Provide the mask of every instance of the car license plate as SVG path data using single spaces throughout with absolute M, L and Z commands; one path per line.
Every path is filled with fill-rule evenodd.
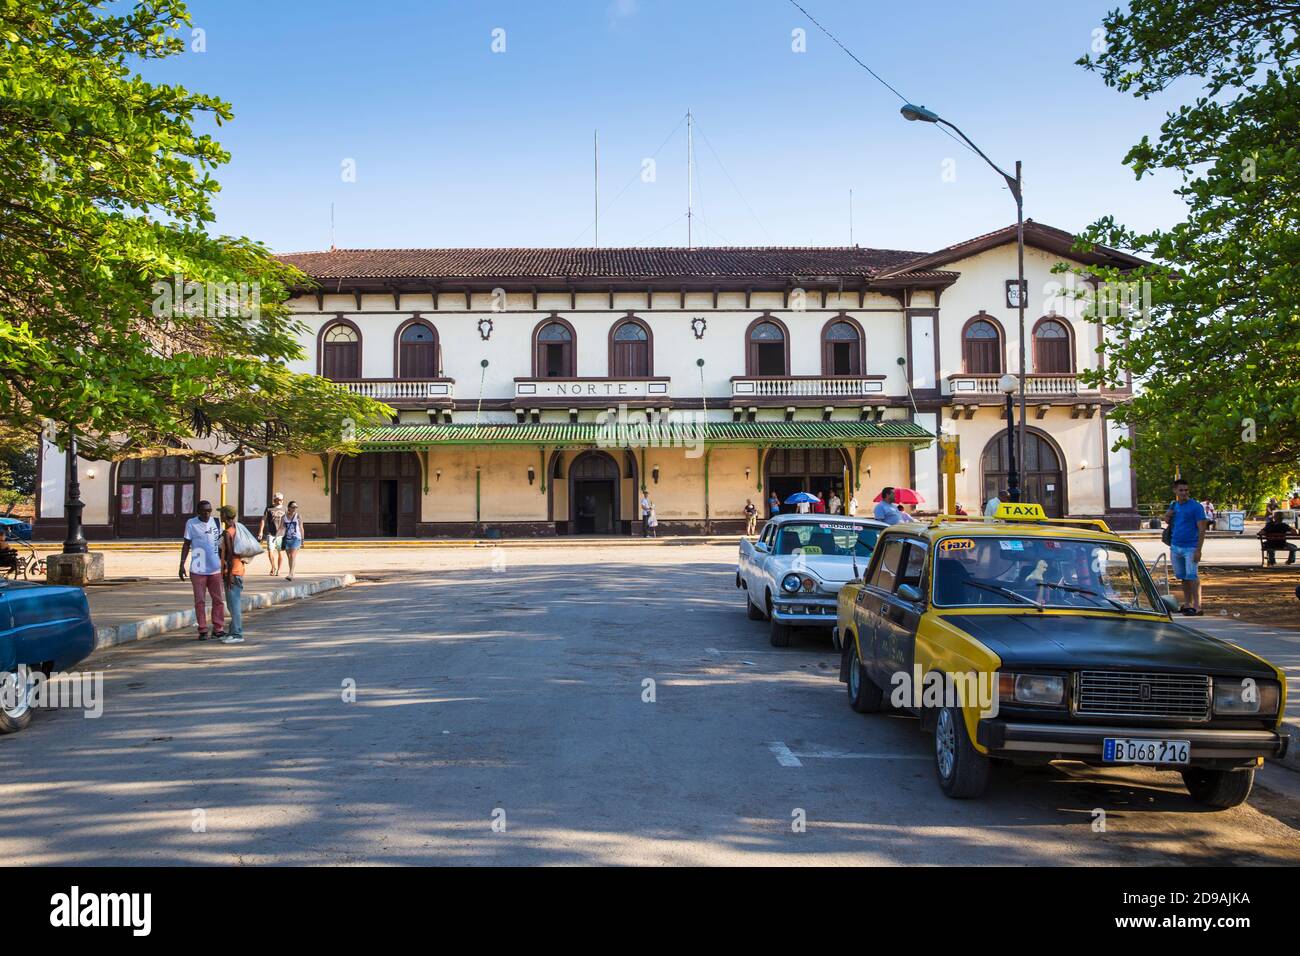
M 1190 742 L 1185 740 L 1114 738 L 1104 738 L 1102 756 L 1103 762 L 1150 764 L 1186 764 L 1190 762 Z

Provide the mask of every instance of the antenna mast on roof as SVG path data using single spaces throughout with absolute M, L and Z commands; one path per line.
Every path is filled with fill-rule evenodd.
M 850 246 L 854 245 L 853 218 L 853 191 L 851 187 L 849 190 L 849 232 Z
M 598 227 L 599 219 L 599 152 L 598 129 L 593 134 L 594 164 L 594 212 L 595 216 L 594 229 L 594 247 L 599 248 L 599 231 Z
M 688 196 L 687 215 L 688 237 L 688 250 L 693 248 L 692 225 L 693 209 L 693 140 L 692 117 L 689 107 L 686 115 L 687 131 L 687 174 Z
M 335 207 L 333 202 L 331 202 L 330 221 L 330 251 L 335 251 Z

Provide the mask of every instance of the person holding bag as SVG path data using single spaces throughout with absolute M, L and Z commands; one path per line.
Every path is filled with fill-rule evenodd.
M 224 527 L 220 542 L 221 571 L 230 626 L 227 635 L 220 640 L 224 644 L 238 644 L 244 642 L 242 627 L 242 592 L 245 569 L 245 559 L 254 557 L 262 551 L 260 544 L 248 529 L 236 521 L 236 510 L 230 505 L 220 507 L 220 514 Z

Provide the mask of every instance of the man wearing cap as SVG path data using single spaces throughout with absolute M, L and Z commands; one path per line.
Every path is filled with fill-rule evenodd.
M 272 504 L 265 510 L 259 525 L 258 536 L 265 544 L 271 575 L 275 576 L 279 574 L 283 557 L 283 546 L 286 512 L 283 493 L 275 492 L 272 498 Z

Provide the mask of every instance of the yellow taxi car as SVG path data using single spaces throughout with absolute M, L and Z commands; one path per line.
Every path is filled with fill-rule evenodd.
M 990 519 L 939 516 L 933 522 L 896 524 L 881 534 L 864 577 L 844 585 L 837 602 L 837 638 L 843 649 L 840 675 L 857 712 L 900 710 L 916 714 L 933 737 L 938 784 L 950 798 L 972 798 L 983 793 L 995 764 L 1067 760 L 1102 766 L 1141 764 L 1180 772 L 1192 799 L 1219 810 L 1245 802 L 1263 757 L 1284 755 L 1289 738 L 1280 732 L 1286 685 L 1282 671 L 1260 657 L 1173 620 L 1170 599 L 1160 597 L 1138 553 L 1102 522 L 1047 519 L 1038 505 L 1007 503 Z

